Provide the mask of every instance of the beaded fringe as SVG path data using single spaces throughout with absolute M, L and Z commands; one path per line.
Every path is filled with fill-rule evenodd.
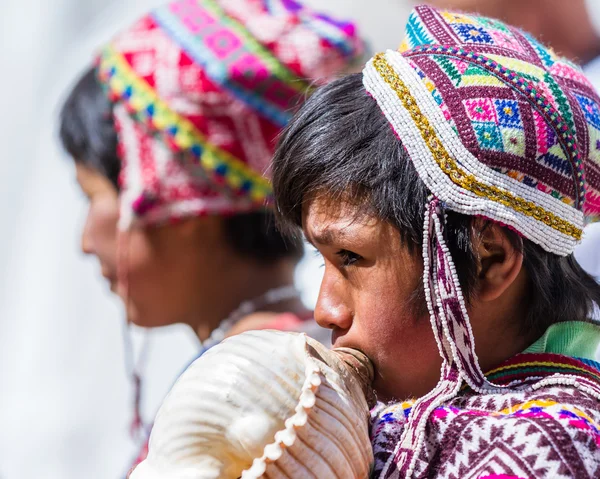
M 396 451 L 384 468 L 383 477 L 388 477 L 386 473 L 394 461 L 398 465 L 397 469 L 402 477 L 412 477 L 425 439 L 425 428 L 431 414 L 437 407 L 456 396 L 465 381 L 473 390 L 481 393 L 498 392 L 507 388 L 489 383 L 480 368 L 475 351 L 473 334 L 455 266 L 445 240 L 446 215 L 443 205 L 436 197 L 430 197 L 425 211 L 423 240 L 424 284 L 424 291 L 433 331 L 443 360 L 440 380 L 434 389 L 415 403 L 409 415 L 408 422 Z

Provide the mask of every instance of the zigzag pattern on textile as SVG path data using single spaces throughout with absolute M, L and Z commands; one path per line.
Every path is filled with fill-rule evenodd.
M 411 45 L 429 44 L 434 40 L 427 33 L 423 24 L 419 22 L 416 18 L 411 16 L 408 21 L 406 27 L 406 32 L 410 46 Z
M 270 120 L 281 126 L 286 125 L 291 116 L 288 99 L 305 93 L 309 87 L 308 83 L 299 78 L 276 58 L 269 50 L 264 47 L 239 23 L 225 15 L 214 0 L 191 1 L 170 3 L 156 10 L 151 14 L 157 22 L 207 73 L 214 81 L 251 106 Z M 258 73 L 262 74 L 249 79 L 246 75 L 249 66 Z
M 597 398 L 573 387 L 548 385 L 535 391 L 528 391 L 528 386 L 560 373 L 563 377 L 594 376 L 596 387 L 600 393 L 600 372 L 593 365 L 563 356 L 547 354 L 528 354 L 516 356 L 492 373 L 495 381 L 513 381 L 515 388 L 507 393 L 483 395 L 464 390 L 462 394 L 443 406 L 436 408 L 429 419 L 426 440 L 427 444 L 417 462 L 415 477 L 428 477 L 432 475 L 444 479 L 470 479 L 503 474 L 531 479 L 557 478 L 561 479 L 598 477 L 600 470 L 600 414 Z M 372 412 L 372 441 L 376 462 L 372 477 L 379 478 L 383 467 L 390 458 L 405 426 L 414 400 L 387 406 L 381 405 Z M 386 477 L 397 477 L 398 471 L 393 466 Z M 529 379 L 514 382 L 518 376 Z

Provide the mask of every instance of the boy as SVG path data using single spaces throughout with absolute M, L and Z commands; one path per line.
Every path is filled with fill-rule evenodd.
M 325 270 L 315 314 L 320 325 L 331 328 L 334 346 L 359 348 L 373 360 L 376 372 L 374 385 L 382 405 L 373 411 L 372 439 L 376 461 L 372 477 L 517 478 L 599 477 L 600 471 L 600 365 L 593 360 L 600 338 L 600 328 L 589 319 L 600 300 L 600 288 L 571 255 L 586 222 L 595 220 L 600 210 L 600 99 L 581 72 L 531 37 L 496 20 L 420 7 L 413 10 L 400 51 L 376 55 L 359 75 L 347 76 L 319 90 L 301 109 L 282 136 L 274 161 L 274 190 L 281 223 L 291 229 L 299 227 L 323 256 Z

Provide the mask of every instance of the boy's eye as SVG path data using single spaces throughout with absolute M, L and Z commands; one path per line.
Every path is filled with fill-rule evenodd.
M 358 261 L 363 258 L 361 256 L 357 254 L 347 250 L 341 250 L 336 253 L 340 258 L 341 258 L 343 267 L 347 267 L 352 265 Z
M 321 260 L 319 266 L 321 268 L 323 268 L 325 266 L 323 258 L 323 256 L 319 250 L 315 249 L 311 252 L 313 252 L 314 256 L 320 259 Z

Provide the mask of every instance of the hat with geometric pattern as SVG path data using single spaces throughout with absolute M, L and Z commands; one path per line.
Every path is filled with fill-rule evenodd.
M 581 237 L 585 221 L 595 220 L 600 213 L 600 116 L 598 96 L 580 69 L 542 45 L 531 36 L 496 20 L 464 14 L 438 11 L 425 5 L 415 8 L 407 24 L 407 36 L 399 51 L 377 55 L 365 70 L 365 87 L 378 101 L 409 153 L 422 178 L 433 193 L 451 209 L 468 214 L 478 214 L 506 223 L 548 251 L 561 255 L 570 254 Z M 420 134 L 408 137 L 402 133 L 407 129 Z

